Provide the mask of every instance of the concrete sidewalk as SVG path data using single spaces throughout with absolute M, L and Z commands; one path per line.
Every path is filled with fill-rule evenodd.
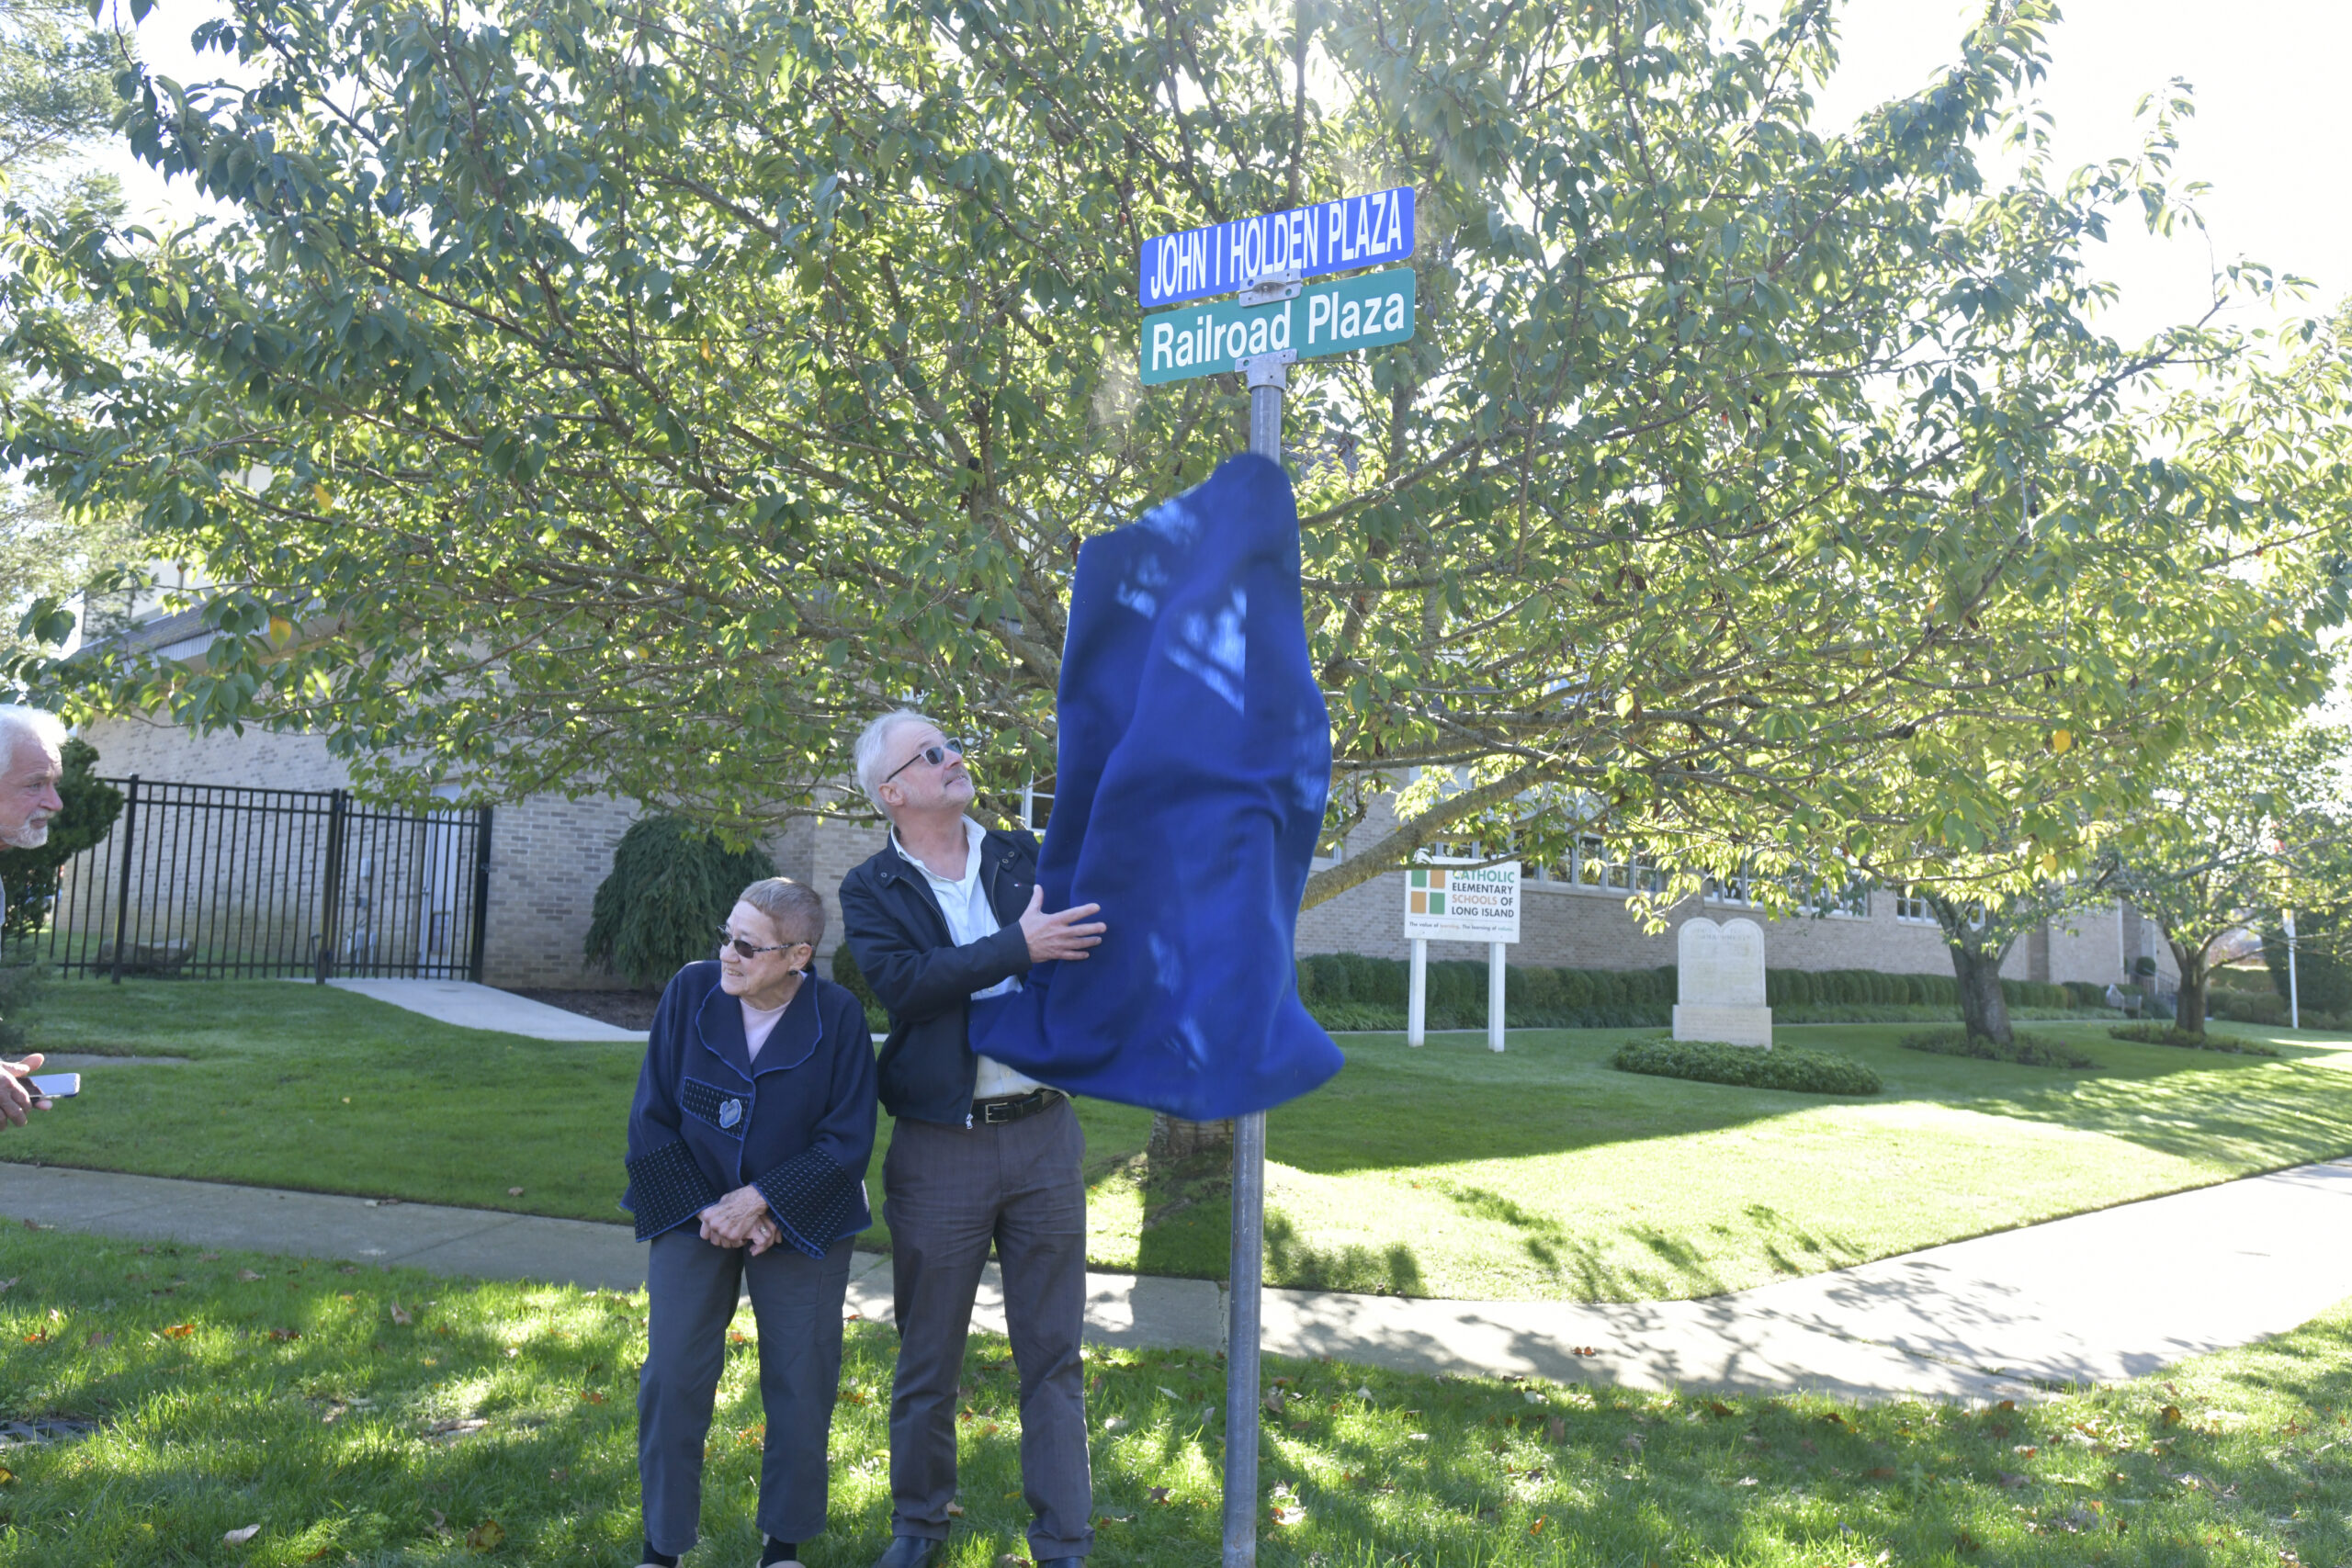
M 1815 1390 L 1866 1400 L 1917 1396 L 1972 1402 L 2030 1397 L 2047 1385 L 2132 1378 L 2196 1353 L 2243 1344 L 2289 1329 L 2352 1294 L 2352 1161 L 2248 1179 L 1707 1300 L 1597 1305 L 1540 1302 L 1443 1302 L 1277 1290 L 1264 1292 L 1264 1349 L 1275 1355 L 1329 1358 L 1427 1372 L 1516 1373 L 1623 1386 L 1742 1392 Z M 621 1225 L 0 1163 L 0 1215 L 102 1234 L 411 1266 L 445 1273 L 632 1289 L 643 1284 L 643 1251 Z M 1104 1344 L 1221 1348 L 1227 1301 L 1214 1282 L 1090 1274 L 1087 1337 Z M 860 1254 L 849 1304 L 876 1322 L 892 1315 L 888 1257 Z M 1001 1297 L 991 1268 L 975 1319 L 1001 1333 Z
M 628 1031 L 481 984 L 451 980 L 382 978 L 335 978 L 326 984 L 457 1026 L 505 1032 L 547 1041 L 573 1042 L 645 1043 L 647 1032 Z

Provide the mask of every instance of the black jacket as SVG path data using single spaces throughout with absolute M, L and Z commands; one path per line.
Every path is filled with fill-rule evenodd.
M 880 1100 L 893 1117 L 958 1125 L 968 1124 L 978 1061 L 968 1043 L 967 1005 L 970 995 L 1031 968 L 1026 940 L 1018 924 L 1035 884 L 1037 840 L 1026 830 L 989 830 L 982 842 L 980 875 L 987 897 L 1001 926 L 994 935 L 956 947 L 927 879 L 890 842 L 847 874 L 839 890 L 844 939 L 873 991 L 890 1014 L 891 1029 L 877 1060 Z

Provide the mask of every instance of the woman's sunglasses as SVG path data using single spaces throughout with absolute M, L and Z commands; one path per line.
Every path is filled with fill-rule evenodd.
M 934 767 L 941 765 L 949 755 L 960 757 L 966 753 L 963 742 L 951 739 L 924 748 L 885 777 L 882 782 L 888 783 L 919 761 Z
M 740 957 L 748 960 L 769 952 L 788 951 L 804 943 L 795 942 L 767 946 L 756 946 L 745 940 L 735 936 L 729 928 L 722 923 L 717 933 L 718 946 L 722 949 L 731 948 Z

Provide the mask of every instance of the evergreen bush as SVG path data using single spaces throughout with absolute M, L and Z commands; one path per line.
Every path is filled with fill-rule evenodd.
M 887 1032 L 889 1026 L 888 1010 L 872 989 L 847 943 L 843 942 L 836 950 L 830 962 L 831 979 L 856 996 L 865 1010 L 869 1028 L 876 1032 Z
M 1744 1087 L 1819 1094 L 1866 1096 L 1880 1092 L 1883 1081 L 1871 1067 L 1852 1058 L 1800 1047 L 1778 1047 L 1771 1050 L 1656 1038 L 1629 1042 L 1613 1055 L 1611 1066 L 1622 1071 Z
M 776 874 L 773 862 L 763 851 L 730 851 L 695 824 L 679 818 L 659 815 L 641 818 L 626 831 L 615 851 L 613 869 L 595 892 L 585 945 L 587 959 L 646 989 L 661 987 L 685 964 L 716 955 L 715 929 L 725 920 L 740 891 L 750 883 Z
M 2207 1005 L 2208 1016 L 2251 1023 L 2276 1026 L 2287 1024 L 2289 1013 L 2288 1002 L 2267 989 L 2259 993 L 2233 988 L 2217 987 L 2208 992 Z
M 2352 1014 L 2352 964 L 2334 953 L 2334 935 L 2345 917 L 2344 913 L 2299 909 L 2295 982 L 2301 1011 L 2308 1026 L 2316 1015 Z M 2289 993 L 2288 955 L 2283 928 L 2268 928 L 2264 931 L 2264 953 L 2276 994 L 2285 999 Z

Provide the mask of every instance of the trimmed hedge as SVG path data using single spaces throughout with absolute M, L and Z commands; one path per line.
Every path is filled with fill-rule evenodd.
M 1514 965 L 1506 968 L 1506 1023 L 1514 1028 L 1658 1028 L 1669 1023 L 1678 991 L 1678 970 L 1671 964 L 1649 969 L 1613 970 Z M 1767 1005 L 1784 1010 L 1783 1021 L 1917 1021 L 1956 1016 L 1958 983 L 1950 974 L 1888 975 L 1868 970 L 1814 971 L 1767 969 Z M 1408 1004 L 1409 963 L 1353 953 L 1325 953 L 1298 958 L 1295 969 L 1297 991 L 1317 1021 L 1332 1030 L 1395 1030 L 1402 1027 Z M 1477 1028 L 1487 1021 L 1487 965 L 1478 961 L 1432 961 L 1428 967 L 1428 1026 L 1432 1029 Z M 2103 1005 L 2103 989 L 2004 981 L 2010 1007 L 2061 1013 Z
M 2025 1066 L 2078 1069 L 2097 1067 L 2098 1063 L 2060 1040 L 2014 1030 L 2012 1045 L 2004 1046 L 1984 1035 L 1970 1033 L 1962 1027 L 1915 1032 L 1903 1037 L 1899 1043 L 1905 1049 Z
M 1820 1094 L 1864 1096 L 1879 1093 L 1883 1085 L 1876 1072 L 1865 1064 L 1849 1057 L 1798 1047 L 1756 1048 L 1659 1038 L 1629 1042 L 1615 1053 L 1610 1065 L 1621 1071 L 1745 1087 Z
M 2109 1031 L 2110 1037 L 2123 1041 L 2230 1054 L 2240 1054 L 2276 1057 L 2280 1054 L 2270 1046 L 2221 1035 L 2193 1034 L 2177 1029 L 2150 1023 L 2118 1026 Z

